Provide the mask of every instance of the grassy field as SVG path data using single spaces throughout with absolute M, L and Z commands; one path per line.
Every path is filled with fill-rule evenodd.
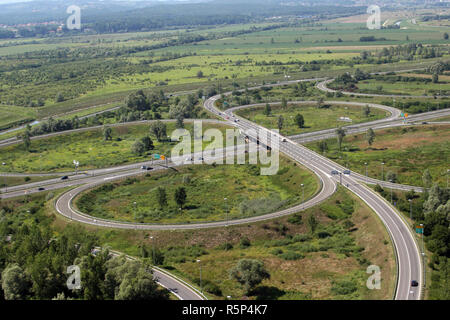
M 4 187 L 5 185 L 8 187 L 13 186 L 42 181 L 45 180 L 56 178 L 58 176 L 46 176 L 40 177 L 36 176 L 24 177 L 10 177 L 6 176 L 8 177 L 0 177 L 0 187 Z
M 0 213 L 8 219 L 10 227 L 17 228 L 38 219 L 41 225 L 51 225 L 56 238 L 64 228 L 72 228 L 79 233 L 90 232 L 98 237 L 96 245 L 117 250 L 139 257 L 143 247 L 150 253 L 153 246 L 164 255 L 163 267 L 199 287 L 199 266 L 196 260 L 200 258 L 202 265 L 202 285 L 206 294 L 212 299 L 223 299 L 230 294 L 233 299 L 246 298 L 242 286 L 229 278 L 228 272 L 241 258 L 253 258 L 263 261 L 271 277 L 255 289 L 249 299 L 391 299 L 395 282 L 395 262 L 392 246 L 388 235 L 381 222 L 371 210 L 357 198 L 340 188 L 338 192 L 319 206 L 291 216 L 253 224 L 223 228 L 181 231 L 150 231 L 105 229 L 69 222 L 57 214 L 53 204 L 58 195 L 59 191 L 38 194 L 2 201 L 2 206 L 9 209 Z M 381 267 L 381 290 L 368 290 L 366 286 L 367 274 L 366 269 L 371 263 Z M 319 223 L 313 233 L 309 226 L 308 219 L 312 214 Z M 242 242 L 245 237 L 249 241 Z
M 406 29 L 363 30 L 364 23 L 358 22 L 322 20 L 319 24 L 310 24 L 279 28 L 276 23 L 258 23 L 201 28 L 189 30 L 190 34 L 207 36 L 213 33 L 218 36 L 213 39 L 130 53 L 121 53 L 108 66 L 104 66 L 108 58 L 91 55 L 92 49 L 118 51 L 124 48 L 134 48 L 159 44 L 178 39 L 186 30 L 172 30 L 53 38 L 6 40 L 0 41 L 0 56 L 8 57 L 0 66 L 12 71 L 16 60 L 24 65 L 20 81 L 8 70 L 4 74 L 10 80 L 0 81 L 0 90 L 5 93 L 2 102 L 6 104 L 25 105 L 42 100 L 46 105 L 36 109 L 40 118 L 113 102 L 120 103 L 131 92 L 138 89 L 175 90 L 183 88 L 197 88 L 219 82 L 223 83 L 280 80 L 287 74 L 297 78 L 323 75 L 324 71 L 329 77 L 339 71 L 345 72 L 352 69 L 352 60 L 358 57 L 361 51 L 367 50 L 375 54 L 384 47 L 416 42 L 427 44 L 441 43 L 443 28 L 427 28 L 417 25 L 408 25 Z M 59 50 L 68 49 L 69 56 L 74 51 L 86 52 L 83 57 L 54 64 L 48 62 L 38 53 L 47 50 Z M 392 70 L 404 63 L 418 63 L 403 61 L 391 66 L 358 64 L 358 68 L 373 70 L 386 68 Z M 318 63 L 330 61 L 320 66 L 320 70 L 309 71 L 302 69 L 311 62 Z M 361 42 L 359 37 L 373 35 L 384 40 Z M 44 75 L 50 80 L 42 83 L 34 80 L 39 77 L 37 73 Z M 55 102 L 56 93 L 62 93 L 66 101 Z M 275 29 L 262 31 L 254 28 L 266 27 L 275 25 Z M 231 37 L 226 33 L 238 31 L 246 33 Z M 96 75 L 89 74 L 93 67 L 100 69 Z M 40 68 L 27 67 L 41 61 Z M 87 66 L 93 66 L 84 72 L 76 72 Z M 203 71 L 204 77 L 196 77 L 199 71 Z M 70 70 L 72 75 L 66 78 Z
M 365 174 L 365 167 L 364 163 L 368 163 L 368 176 L 382 180 L 382 162 L 384 162 L 384 176 L 390 171 L 397 175 L 397 182 L 410 185 L 423 186 L 422 176 L 425 169 L 429 169 L 434 182 L 444 185 L 446 181 L 446 172 L 448 168 L 448 159 L 450 159 L 450 125 L 425 126 L 387 129 L 377 131 L 373 145 L 369 147 L 364 134 L 344 137 L 343 152 L 339 152 L 336 139 L 330 139 L 326 141 L 330 150 L 325 155 L 354 171 Z M 317 152 L 318 150 L 317 142 L 306 145 Z
M 158 142 L 154 136 L 149 133 L 149 125 L 127 125 L 113 128 L 112 140 L 106 142 L 103 138 L 102 128 L 83 132 L 65 134 L 49 138 L 31 141 L 31 152 L 26 151 L 22 144 L 2 148 L 0 161 L 6 163 L 1 169 L 6 172 L 45 172 L 74 171 L 73 160 L 79 161 L 81 170 L 114 166 L 127 163 L 150 160 L 149 154 L 161 154 L 170 155 L 170 150 L 178 143 L 169 141 Z M 149 134 L 154 143 L 155 149 L 140 156 L 131 152 L 131 147 L 137 138 L 141 138 Z M 214 125 L 203 123 L 203 131 L 212 128 L 219 128 L 223 133 L 228 126 Z M 167 134 L 170 135 L 175 128 L 175 123 L 167 123 Z M 193 124 L 186 123 L 185 128 L 192 132 Z
M 281 158 L 278 174 L 271 176 L 261 176 L 259 166 L 253 165 L 205 165 L 185 167 L 164 173 L 157 173 L 131 180 L 101 186 L 80 196 L 76 202 L 77 206 L 81 211 L 98 217 L 124 221 L 136 221 L 150 223 L 190 223 L 206 221 L 217 221 L 226 220 L 227 214 L 229 219 L 243 218 L 277 211 L 301 202 L 303 197 L 301 184 L 305 185 L 305 200 L 313 196 L 318 190 L 318 181 L 312 173 L 300 167 L 296 166 L 294 162 Z M 185 187 L 187 194 L 187 202 L 181 212 L 173 197 L 178 187 Z M 168 205 L 161 208 L 157 200 L 157 187 L 163 187 L 167 192 Z
M 416 95 L 441 95 L 439 94 L 446 95 L 450 90 L 450 77 L 446 76 L 441 76 L 439 82 L 440 83 L 425 83 L 420 81 L 414 82 L 391 82 L 373 79 L 361 81 L 357 84 L 360 92 L 372 93 L 379 92 L 377 88 L 381 88 L 382 94 Z M 431 76 L 425 77 L 425 75 L 404 74 L 410 77 L 417 77 L 431 78 Z
M 37 118 L 37 114 L 36 109 L 23 107 L 11 106 L 0 105 L 0 131 L 7 129 L 16 125 L 20 125 L 20 124 L 32 121 Z
M 367 117 L 363 115 L 363 107 L 354 106 L 332 105 L 326 108 L 318 108 L 316 104 L 308 105 L 300 105 L 288 104 L 287 109 L 280 106 L 271 107 L 272 111 L 270 116 L 263 115 L 264 107 L 241 109 L 235 113 L 258 124 L 267 128 L 277 129 L 278 116 L 282 116 L 284 120 L 283 128 L 280 132 L 284 135 L 292 135 L 301 133 L 310 132 L 337 127 L 348 123 L 337 120 L 341 117 L 348 117 L 353 120 L 353 124 L 364 122 L 377 120 L 386 117 L 386 112 L 375 108 L 371 108 L 371 114 Z M 294 120 L 295 114 L 302 114 L 305 120 L 304 128 L 300 128 L 295 124 Z
M 93 227 L 83 226 L 98 235 L 103 246 L 112 248 L 138 257 L 143 246 L 151 251 L 153 245 L 164 254 L 164 263 L 163 267 L 184 278 L 199 285 L 199 267 L 195 260 L 200 259 L 202 264 L 202 280 L 203 288 L 211 298 L 220 299 L 230 295 L 235 299 L 245 298 L 242 286 L 229 278 L 228 271 L 242 258 L 252 258 L 262 260 L 271 276 L 270 280 L 265 280 L 252 294 L 251 299 L 391 299 L 395 282 L 395 261 L 389 237 L 381 222 L 371 210 L 356 197 L 341 189 L 336 194 L 319 206 L 292 216 L 249 225 L 231 226 L 227 228 L 183 231 L 148 231 L 97 229 Z M 367 278 L 366 269 L 371 263 L 380 266 L 382 275 L 381 290 L 367 290 L 366 285 Z M 308 222 L 309 215 L 313 215 L 320 224 L 312 234 Z M 67 221 L 57 218 L 54 224 L 56 229 L 67 227 Z M 242 245 L 243 238 L 248 238 L 250 244 Z

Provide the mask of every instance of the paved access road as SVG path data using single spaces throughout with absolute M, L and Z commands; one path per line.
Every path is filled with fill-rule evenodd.
M 376 212 L 385 225 L 388 231 L 394 245 L 396 254 L 398 269 L 397 285 L 395 299 L 402 300 L 416 300 L 421 298 L 422 287 L 411 287 L 411 280 L 418 280 L 422 285 L 422 265 L 419 247 L 416 242 L 410 228 L 393 207 L 377 194 L 361 183 L 351 175 L 345 176 L 342 177 L 342 185 L 354 193 L 359 197 Z M 330 175 L 331 171 L 341 167 L 332 161 L 296 143 L 291 139 L 280 136 L 281 141 L 286 141 L 280 143 L 280 151 L 313 171 L 320 176 L 326 176 L 322 180 L 325 188 L 330 188 L 332 184 L 337 184 L 340 178 Z M 215 106 L 215 102 L 220 96 L 215 96 L 206 101 L 205 107 L 212 112 L 232 120 L 237 120 L 237 124 L 245 133 L 249 130 L 268 130 L 245 119 L 236 116 L 230 111 L 221 112 Z
M 278 136 L 286 141 L 280 143 L 280 151 L 313 171 L 320 179 L 322 186 L 321 191 L 314 198 L 303 204 L 280 212 L 253 218 L 212 223 L 185 225 L 157 225 L 122 223 L 94 218 L 75 211 L 71 206 L 71 202 L 74 196 L 84 190 L 109 180 L 119 179 L 124 177 L 138 174 L 136 170 L 119 174 L 116 170 L 109 176 L 97 176 L 86 184 L 64 194 L 57 201 L 56 208 L 62 215 L 84 223 L 106 227 L 137 229 L 169 230 L 220 227 L 269 219 L 283 215 L 293 213 L 318 204 L 333 194 L 340 179 L 330 174 L 332 170 L 338 169 L 342 172 L 344 168 L 324 157 L 298 144 L 294 140 L 280 136 Z M 395 299 L 420 299 L 421 293 L 421 287 L 410 288 L 410 281 L 414 279 L 422 283 L 422 268 L 419 249 L 407 224 L 387 202 L 360 182 L 369 182 L 367 177 L 353 174 L 349 176 L 342 176 L 342 185 L 355 193 L 371 207 L 380 217 L 386 226 L 392 239 L 395 248 L 398 265 L 398 279 Z M 205 101 L 205 108 L 217 115 L 227 120 L 245 132 L 250 129 L 268 130 L 244 119 L 234 116 L 232 110 L 222 112 L 215 107 L 214 103 L 220 96 L 216 96 Z M 395 121 L 399 114 L 397 109 L 392 108 L 390 118 L 386 121 Z M 281 85 L 303 81 L 320 80 L 322 79 L 306 79 L 278 83 L 274 85 Z M 391 187 L 397 187 L 401 189 L 408 190 L 413 187 L 392 184 Z M 326 137 L 327 132 L 323 132 L 317 136 Z M 387 183 L 371 179 L 378 183 Z M 384 121 L 380 120 L 378 126 Z

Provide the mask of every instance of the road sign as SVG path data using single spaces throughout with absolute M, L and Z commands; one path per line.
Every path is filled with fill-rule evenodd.
M 154 158 L 156 159 L 160 159 L 162 157 L 158 154 L 154 154 Z
M 160 160 L 165 160 L 167 158 L 163 155 L 162 154 L 160 158 L 162 159 Z
M 416 226 L 416 233 L 421 234 L 425 233 L 424 232 L 424 230 L 423 226 Z

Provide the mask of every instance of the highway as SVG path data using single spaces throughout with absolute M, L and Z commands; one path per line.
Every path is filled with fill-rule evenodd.
M 280 151 L 313 171 L 318 175 L 327 177 L 322 180 L 324 188 L 328 188 L 327 185 L 337 184 L 342 177 L 342 185 L 354 193 L 373 209 L 383 222 L 386 227 L 394 245 L 397 262 L 398 271 L 397 276 L 397 284 L 395 296 L 395 300 L 417 300 L 421 298 L 422 291 L 422 287 L 411 287 L 411 281 L 416 280 L 423 284 L 423 274 L 420 250 L 406 221 L 402 219 L 395 209 L 380 196 L 361 183 L 351 175 L 343 175 L 339 177 L 331 175 L 331 171 L 341 167 L 332 161 L 296 143 L 292 140 L 284 137 L 285 141 L 280 143 Z M 220 115 L 224 114 L 226 118 L 234 119 L 238 119 L 237 125 L 244 131 L 252 129 L 261 131 L 268 130 L 245 119 L 236 116 L 230 111 L 221 112 L 214 105 L 219 96 L 215 96 L 206 101 L 205 107 L 212 112 Z
M 100 227 L 143 230 L 173 230 L 211 228 L 255 222 L 290 214 L 315 206 L 325 200 L 333 194 L 342 179 L 342 186 L 353 192 L 372 208 L 384 223 L 393 242 L 397 259 L 398 275 L 395 299 L 404 300 L 416 300 L 421 298 L 422 292 L 422 287 L 410 287 L 411 280 L 418 280 L 421 285 L 423 273 L 419 248 L 409 227 L 406 222 L 396 210 L 380 196 L 364 185 L 377 183 L 387 187 L 403 190 L 409 190 L 413 189 L 420 192 L 421 188 L 396 184 L 377 180 L 354 173 L 347 175 L 332 175 L 331 170 L 337 170 L 343 172 L 345 168 L 322 156 L 302 146 L 298 142 L 312 141 L 334 136 L 335 128 L 318 132 L 286 137 L 272 133 L 280 138 L 279 148 L 282 153 L 309 169 L 316 174 L 321 184 L 321 189 L 314 197 L 306 202 L 285 210 L 257 217 L 235 220 L 204 223 L 163 225 L 119 222 L 95 218 L 80 212 L 72 207 L 72 201 L 80 192 L 110 181 L 145 173 L 140 169 L 140 165 L 151 165 L 155 171 L 170 169 L 174 169 L 175 165 L 171 161 L 166 167 L 164 163 L 158 162 L 153 163 L 147 162 L 111 168 L 93 170 L 83 177 L 70 177 L 70 181 L 62 181 L 58 179 L 52 179 L 42 182 L 8 188 L 8 193 L 2 194 L 2 198 L 10 198 L 36 192 L 36 186 L 47 185 L 46 190 L 59 189 L 65 187 L 76 187 L 61 195 L 56 202 L 56 210 L 65 217 L 79 222 Z M 215 101 L 221 96 L 217 95 L 206 100 L 203 106 L 217 116 L 224 118 L 227 122 L 211 120 L 211 122 L 234 125 L 245 132 L 251 129 L 267 132 L 271 131 L 243 118 L 236 116 L 233 112 L 242 108 L 247 108 L 256 105 L 235 107 L 225 111 L 218 110 L 215 106 Z M 404 125 L 404 119 L 399 119 L 400 111 L 391 107 L 367 103 L 360 103 L 336 101 L 330 101 L 330 103 L 365 105 L 383 109 L 391 114 L 388 118 L 368 123 L 346 126 L 349 133 L 361 132 L 371 127 L 375 129 Z M 409 117 L 408 122 L 418 121 L 448 115 L 450 110 L 440 110 Z M 302 81 L 322 80 L 324 79 L 314 79 L 296 80 L 274 84 L 275 86 Z M 8 141 L 1 146 L 18 143 L 18 141 Z M 68 133 L 66 131 L 55 135 Z M 272 140 L 267 143 L 272 146 Z M 299 103 L 312 103 L 300 101 Z M 34 137 L 39 139 L 44 137 Z

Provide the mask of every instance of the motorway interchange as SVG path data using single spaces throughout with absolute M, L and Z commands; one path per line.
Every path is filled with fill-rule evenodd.
M 217 95 L 207 99 L 204 103 L 205 108 L 225 121 L 203 120 L 215 123 L 225 123 L 238 128 L 253 140 L 258 140 L 257 136 L 251 136 L 254 131 L 266 132 L 278 137 L 280 142 L 275 144 L 283 154 L 314 172 L 321 182 L 322 188 L 312 199 L 288 209 L 256 217 L 235 220 L 184 225 L 162 225 L 118 222 L 95 218 L 78 211 L 72 205 L 72 200 L 81 192 L 101 184 L 126 177 L 143 174 L 142 166 L 150 166 L 155 172 L 175 166 L 176 159 L 169 159 L 168 163 L 161 161 L 144 162 L 116 167 L 92 170 L 76 175 L 72 172 L 59 173 L 59 178 L 1 189 L 1 198 L 12 198 L 42 191 L 73 187 L 70 191 L 63 193 L 55 202 L 56 211 L 70 220 L 101 227 L 143 230 L 167 230 L 208 228 L 242 224 L 271 219 L 301 211 L 314 206 L 329 198 L 340 184 L 358 196 L 378 215 L 388 231 L 395 249 L 397 265 L 397 284 L 394 298 L 398 300 L 420 300 L 423 293 L 423 262 L 422 253 L 407 222 L 402 218 L 398 211 L 380 196 L 366 186 L 366 184 L 377 184 L 394 189 L 421 192 L 422 188 L 381 181 L 351 172 L 340 165 L 302 146 L 301 143 L 326 139 L 335 136 L 335 130 L 331 129 L 285 137 L 273 132 L 252 122 L 235 115 L 233 111 L 258 105 L 241 106 L 222 111 L 215 106 L 215 101 L 221 97 Z M 426 120 L 450 115 L 450 110 L 446 109 L 410 116 L 407 121 L 399 116 L 401 111 L 395 108 L 371 103 L 339 102 L 340 104 L 357 105 L 367 105 L 384 110 L 390 113 L 389 117 L 381 120 L 343 127 L 350 133 L 364 132 L 370 128 L 377 129 L 421 123 Z M 190 300 L 207 299 L 198 290 L 184 281 L 159 268 L 154 268 L 154 275 L 159 284 L 169 289 L 180 299 Z M 331 92 L 325 85 L 331 80 L 320 78 L 279 82 L 273 86 L 278 86 L 303 81 L 318 81 L 317 88 L 324 91 Z M 33 138 L 40 139 L 76 131 L 89 130 L 93 128 L 84 128 L 64 132 L 60 132 Z M 0 142 L 0 147 L 20 143 L 19 139 L 14 138 Z M 245 151 L 245 145 L 234 147 L 237 154 Z M 10 173 L 1 176 L 30 176 L 30 174 Z M 224 158 L 219 151 L 211 158 L 216 159 Z M 192 154 L 192 158 L 198 159 L 203 154 Z M 412 281 L 417 281 L 420 286 L 411 286 Z M 273 142 L 269 140 L 266 145 L 271 146 Z M 338 103 L 335 101 L 327 101 L 327 103 Z M 229 92 L 222 95 L 232 94 Z M 41 176 L 46 174 L 35 174 Z

